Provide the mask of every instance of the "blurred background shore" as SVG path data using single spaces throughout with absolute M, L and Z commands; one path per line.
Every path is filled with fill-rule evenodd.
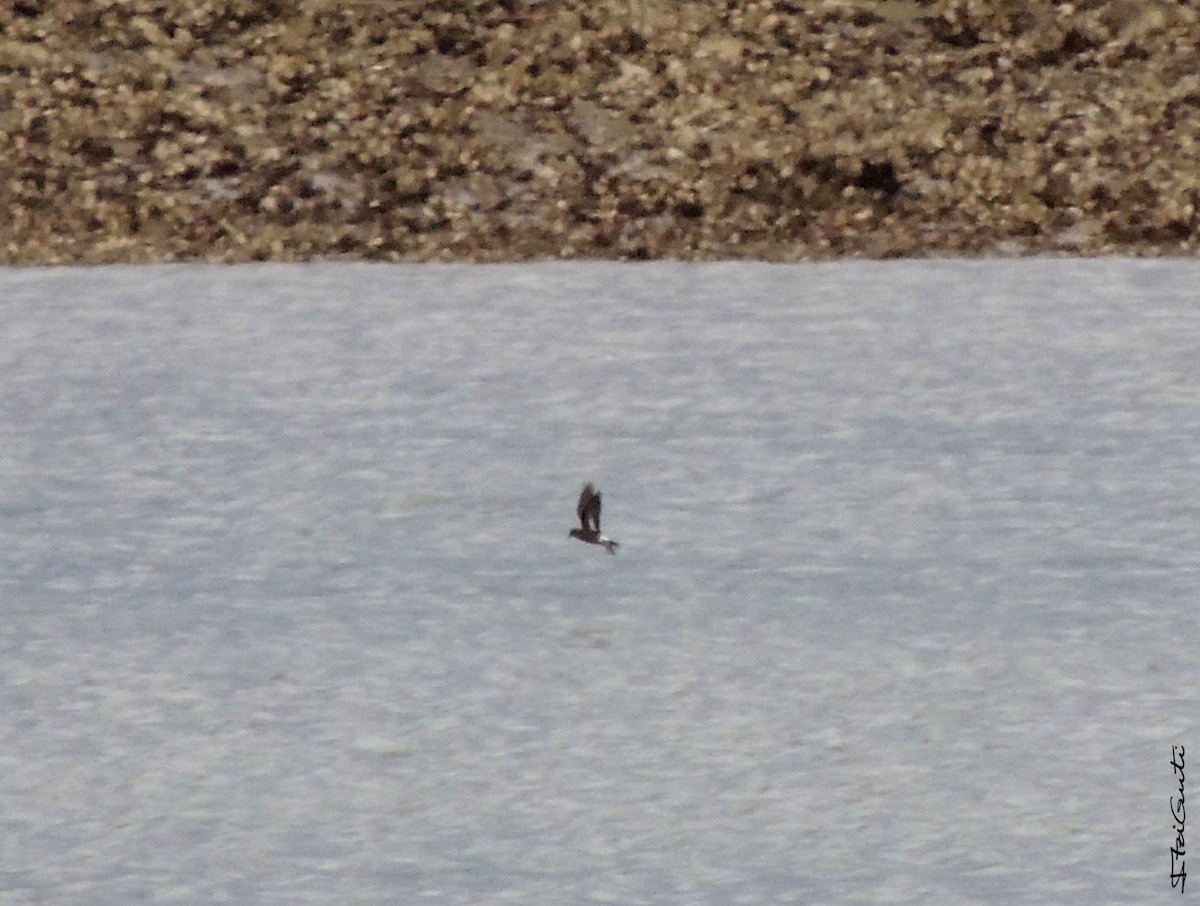
M 378 2 L 203 0 L 178 5 L 146 0 L 17 0 L 0 13 L 1 264 L 347 259 L 488 261 L 560 258 L 806 260 L 843 256 L 1012 255 L 1037 253 L 1193 255 L 1200 244 L 1200 21 L 1194 5 L 1094 2 L 1030 4 L 952 0 L 701 2 L 697 0 Z

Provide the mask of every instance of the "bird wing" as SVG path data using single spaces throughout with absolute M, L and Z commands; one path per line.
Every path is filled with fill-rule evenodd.
M 595 491 L 592 485 L 588 483 L 581 492 L 577 508 L 577 513 L 584 531 L 594 530 L 599 531 L 601 503 L 600 495 Z

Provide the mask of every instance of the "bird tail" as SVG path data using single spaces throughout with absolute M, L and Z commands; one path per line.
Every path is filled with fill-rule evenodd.
M 616 553 L 616 548 L 619 547 L 619 542 L 607 538 L 601 537 L 599 541 L 611 555 Z

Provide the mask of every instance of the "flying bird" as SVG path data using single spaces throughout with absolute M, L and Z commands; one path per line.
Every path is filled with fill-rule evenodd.
M 570 530 L 570 536 L 588 543 L 603 545 L 610 554 L 615 554 L 618 542 L 604 536 L 601 532 L 600 524 L 601 514 L 601 494 L 595 490 L 592 484 L 588 483 L 582 489 L 577 506 L 577 514 L 582 527 Z

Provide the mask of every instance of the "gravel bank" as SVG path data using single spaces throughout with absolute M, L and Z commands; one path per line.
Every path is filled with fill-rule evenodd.
M 953 0 L 842 2 L 834 0 L 608 0 L 433 2 L 332 2 L 328 0 L 195 0 L 187 5 L 145 0 L 18 0 L 0 13 L 0 136 L 4 154 L 0 264 L 273 259 L 490 260 L 571 257 L 797 260 L 852 255 L 879 257 L 937 254 L 1194 254 L 1200 241 L 1200 13 L 1194 3 L 1095 2 L 1030 4 Z

